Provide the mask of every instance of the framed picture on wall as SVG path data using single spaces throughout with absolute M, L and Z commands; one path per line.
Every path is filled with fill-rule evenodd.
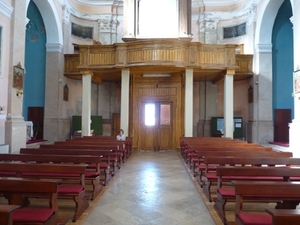
M 299 70 L 295 72 L 294 73 L 294 92 L 295 94 L 300 93 L 300 70 Z
M 24 69 L 22 68 L 20 62 L 19 64 L 13 67 L 13 87 L 19 89 L 23 89 L 24 73 Z
M 63 99 L 64 101 L 68 101 L 68 94 L 69 90 L 67 84 L 65 84 L 65 86 L 63 88 Z

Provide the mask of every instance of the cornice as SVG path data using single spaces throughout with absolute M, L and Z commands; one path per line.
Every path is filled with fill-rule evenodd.
M 47 42 L 46 47 L 47 52 L 62 52 L 63 46 L 61 44 L 55 43 L 48 43 Z
M 117 4 L 119 4 L 123 2 L 122 0 L 100 0 L 102 1 L 98 0 L 75 0 L 78 2 L 82 4 L 94 6 L 111 6 Z
M 13 7 L 9 5 L 3 1 L 0 1 L 0 14 L 2 14 L 8 18 L 11 19 L 11 18 L 13 11 Z

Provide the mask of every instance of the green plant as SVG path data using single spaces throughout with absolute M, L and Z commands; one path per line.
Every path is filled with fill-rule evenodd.
M 38 123 L 34 123 L 33 126 L 34 135 L 33 138 L 35 140 L 39 132 L 40 128 L 40 124 L 37 122 Z

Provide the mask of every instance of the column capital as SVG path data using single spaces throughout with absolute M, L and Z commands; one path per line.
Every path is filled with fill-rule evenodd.
M 235 70 L 233 69 L 227 69 L 226 74 L 227 75 L 235 75 Z
M 81 71 L 79 72 L 83 75 L 92 75 L 93 77 L 93 71 L 89 70 L 84 70 L 86 71 Z

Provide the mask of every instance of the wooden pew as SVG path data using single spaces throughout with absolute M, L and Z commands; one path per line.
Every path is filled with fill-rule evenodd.
M 234 181 L 271 181 L 276 181 L 280 182 L 285 181 L 290 181 L 289 177 L 297 177 L 300 182 L 300 168 L 278 167 L 270 166 L 272 167 L 247 166 L 227 166 L 218 166 L 216 174 L 218 178 L 217 199 L 215 202 L 214 207 L 220 217 L 225 224 L 227 220 L 226 219 L 225 206 L 228 201 L 235 201 L 235 191 L 233 187 L 223 187 L 224 183 L 228 184 L 229 182 Z M 299 164 L 300 158 L 289 158 L 292 160 L 285 159 L 281 159 L 289 164 L 291 162 Z M 271 157 L 268 161 L 267 163 L 274 163 L 280 160 L 275 159 L 274 162 Z M 260 161 L 258 158 L 252 161 L 253 163 L 257 163 Z M 278 163 L 278 165 L 282 166 L 286 163 Z M 247 201 L 246 197 L 243 201 Z M 251 160 L 248 161 L 251 163 Z M 260 160 L 263 162 L 264 160 Z
M 273 225 L 272 220 L 272 215 L 268 214 L 269 213 L 246 212 L 243 210 L 244 200 L 245 198 L 250 199 L 256 201 L 262 199 L 275 200 L 282 203 L 277 205 L 277 209 L 294 209 L 299 204 L 300 200 L 300 183 L 298 182 L 251 182 L 235 181 L 234 183 L 236 196 L 235 223 L 238 225 L 249 225 L 262 224 L 262 220 L 266 225 Z M 290 224 L 285 222 L 284 224 Z
M 116 141 L 116 137 L 112 138 L 113 137 L 95 136 L 84 136 L 84 137 L 76 139 L 66 139 L 65 142 L 90 144 L 105 145 L 110 145 L 116 146 L 114 145 L 120 146 L 120 149 L 119 149 L 123 154 L 123 161 L 124 161 L 131 155 L 132 151 L 132 137 L 126 137 L 126 140 L 121 140 L 123 141 L 117 140 Z
M 100 181 L 100 164 L 102 161 L 102 156 L 97 156 L 75 155 L 77 156 L 71 155 L 61 155 L 39 154 L 8 154 L 2 153 L 4 154 L 0 154 L 0 161 L 10 162 L 14 162 L 18 161 L 21 162 L 52 163 L 61 163 L 88 164 L 95 164 L 95 171 L 86 171 L 85 176 L 86 180 L 91 183 L 92 187 L 92 194 L 88 196 L 87 191 L 86 194 L 87 198 L 93 199 L 100 193 L 102 189 L 102 185 Z
M 189 147 L 189 151 L 186 151 L 186 160 L 187 164 L 190 166 L 190 169 L 195 168 L 198 161 L 197 151 L 207 151 L 211 149 L 216 150 L 220 150 L 224 149 L 225 150 L 233 148 L 241 148 L 245 147 L 250 148 L 264 148 L 265 150 L 269 149 L 271 152 L 272 148 L 270 147 L 262 147 L 255 143 L 239 142 L 234 142 L 236 143 L 231 142 L 227 142 L 223 143 L 214 143 L 199 145 L 192 145 Z
M 104 136 L 96 135 L 94 136 L 84 136 L 81 138 L 90 139 L 105 140 L 116 140 L 116 137 L 114 136 Z
M 3 225 L 13 225 L 12 218 L 12 212 L 19 208 L 21 206 L 17 205 L 0 205 L 0 224 Z
M 215 137 L 211 138 L 201 138 L 193 139 L 186 141 L 182 141 L 181 148 L 181 152 L 182 156 L 186 161 L 187 157 L 186 159 L 188 153 L 192 152 L 193 151 L 189 148 L 192 146 L 197 146 L 210 145 L 214 146 L 215 144 L 219 144 L 238 143 L 246 143 L 248 142 L 243 142 L 235 139 L 227 138 L 218 138 Z
M 101 156 L 108 159 L 106 163 L 102 164 L 100 164 L 101 173 L 101 180 L 103 185 L 107 185 L 116 172 L 117 168 L 117 161 L 111 162 L 110 157 L 112 153 L 113 155 L 113 151 L 109 150 L 100 150 L 70 149 L 49 149 L 21 148 L 20 150 L 20 154 L 39 154 L 60 155 L 80 155 Z M 111 164 L 113 165 L 112 172 L 110 172 Z M 95 166 L 91 165 L 87 167 L 89 168 L 93 168 Z
M 69 164 L 52 164 L 48 163 L 46 164 L 24 163 L 10 163 L 0 162 L 0 176 L 28 178 L 33 179 L 57 179 L 62 180 L 62 184 L 58 185 L 58 198 L 71 198 L 75 203 L 75 212 L 73 218 L 74 223 L 89 205 L 89 204 L 85 197 L 85 182 L 86 164 L 67 165 Z M 68 184 L 64 184 L 65 181 L 78 182 L 76 183 Z
M 292 157 L 292 153 L 290 152 L 285 152 L 269 151 L 265 151 L 264 148 L 240 148 L 234 149 L 233 147 L 233 150 L 229 150 L 227 151 L 223 150 L 215 151 L 200 151 L 197 153 L 199 158 L 198 172 L 196 173 L 198 174 L 196 179 L 200 186 L 203 187 L 203 172 L 206 168 L 204 164 L 203 163 L 204 158 L 209 157 L 245 157 L 243 156 L 252 157 Z M 213 170 L 212 166 L 209 170 Z M 201 162 L 202 160 L 202 164 L 200 164 Z
M 52 145 L 40 145 L 40 148 L 48 148 L 45 146 L 52 146 L 54 147 L 51 148 L 55 148 L 54 146 L 61 148 L 61 147 L 66 148 L 88 149 L 105 150 L 113 150 L 118 158 L 118 167 L 120 168 L 123 162 L 124 164 L 126 157 L 126 153 L 125 149 L 122 148 L 123 144 L 118 143 L 120 144 L 112 143 L 114 144 L 108 143 L 88 142 L 82 141 L 84 142 L 75 141 L 77 142 L 67 141 L 57 141 Z
M 122 154 L 119 156 L 122 158 L 121 162 L 125 162 L 125 161 L 127 158 L 128 153 L 126 148 L 124 148 L 128 145 L 128 141 L 110 140 L 104 140 L 92 139 L 84 138 L 81 138 L 77 139 L 68 139 L 64 142 L 67 144 L 68 143 L 79 145 L 88 145 L 107 146 L 112 146 L 110 147 L 119 146 L 118 153 Z
M 195 148 L 195 152 L 197 153 L 193 154 L 193 158 L 191 158 L 190 162 L 191 166 L 191 170 L 195 177 L 197 174 L 196 169 L 198 166 L 198 172 L 200 168 L 200 172 L 202 168 L 203 171 L 204 169 L 203 165 L 201 168 L 201 160 L 203 159 L 203 155 L 202 157 L 201 152 L 216 151 L 271 151 L 269 152 L 273 151 L 272 147 L 266 147 L 258 146 L 247 144 L 240 144 L 236 145 L 231 143 L 232 144 L 225 144 L 222 146 L 209 146 L 207 147 L 203 146 L 196 149 Z
M 6 208 L 10 215 L 6 217 L 6 223 L 5 221 L 5 217 L 0 214 L 0 225 L 9 224 L 29 224 L 52 225 L 56 225 L 58 213 L 57 199 L 58 187 L 57 181 L 45 180 L 31 180 L 19 178 L 6 178 L 0 177 L 0 193 L 5 195 L 8 200 L 9 205 L 5 206 L 0 206 L 0 210 Z M 25 207 L 24 201 L 24 197 L 39 197 L 48 198 L 49 208 L 39 208 Z M 22 208 L 18 208 L 20 205 Z M 14 211 L 11 213 L 12 209 Z
M 97 140 L 110 141 L 108 140 L 116 141 L 116 137 L 114 136 L 85 136 L 81 137 L 84 139 Z M 128 158 L 131 155 L 132 151 L 132 137 L 127 136 L 125 141 L 125 145 L 127 156 Z
M 115 160 L 116 162 L 117 160 L 117 165 L 119 167 L 114 170 L 114 173 L 118 173 L 117 172 L 116 170 L 121 168 L 121 166 L 123 159 L 123 154 L 119 154 L 118 152 L 119 148 L 118 146 L 112 146 L 108 145 L 106 146 L 94 144 L 95 145 L 78 144 L 67 142 L 56 142 L 53 144 L 48 145 L 50 144 L 45 145 L 41 144 L 39 148 L 42 149 L 68 149 L 87 150 L 103 150 L 108 151 L 108 150 L 112 151 L 113 154 L 110 155 L 110 159 L 112 164 L 112 169 L 114 165 Z M 106 158 L 108 161 L 108 158 L 104 157 L 103 156 L 104 161 Z
M 276 225 L 293 224 L 300 224 L 300 210 L 298 209 L 266 209 L 266 212 L 270 214 L 272 217 L 272 225 Z

